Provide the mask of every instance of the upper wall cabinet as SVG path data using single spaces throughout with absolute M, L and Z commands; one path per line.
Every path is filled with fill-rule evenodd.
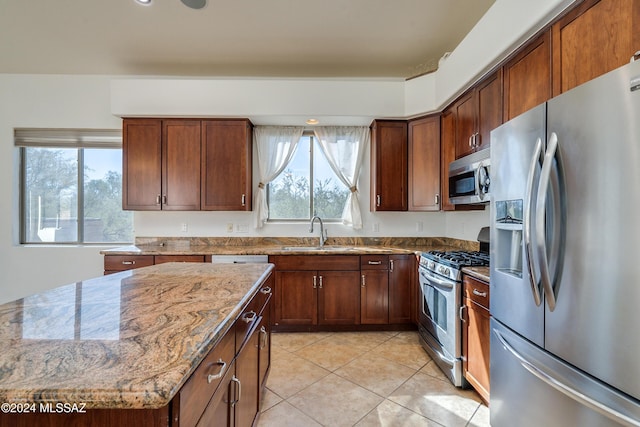
M 552 91 L 551 82 L 551 31 L 547 30 L 530 42 L 523 48 L 510 60 L 504 65 L 504 120 L 507 121 L 544 102 L 551 98 Z
M 200 210 L 200 122 L 184 120 L 130 119 L 124 119 L 123 124 L 123 210 Z
M 502 123 L 502 74 L 500 70 L 486 78 L 466 93 L 454 106 L 456 116 L 455 151 L 455 157 L 459 158 L 490 146 L 490 132 Z
M 413 120 L 408 123 L 408 211 L 440 211 L 440 115 L 433 115 L 423 118 Z
M 202 122 L 202 192 L 201 196 L 202 210 L 221 210 L 250 211 L 252 199 L 252 123 L 247 120 L 207 120 Z
M 407 123 L 403 121 L 385 120 L 375 120 L 371 126 L 371 196 L 370 211 L 407 211 L 408 157 Z
M 231 120 L 123 119 L 123 209 L 130 210 L 251 210 L 251 123 L 247 120 Z
M 629 62 L 634 53 L 640 50 L 640 0 L 586 0 L 559 20 L 552 27 L 553 51 L 553 96 L 558 95 Z

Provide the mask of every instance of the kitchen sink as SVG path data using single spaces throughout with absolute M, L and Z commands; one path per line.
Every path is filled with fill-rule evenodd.
M 285 246 L 281 248 L 286 251 L 347 251 L 355 249 L 351 247 L 341 246 L 322 246 L 324 247 L 316 246 Z

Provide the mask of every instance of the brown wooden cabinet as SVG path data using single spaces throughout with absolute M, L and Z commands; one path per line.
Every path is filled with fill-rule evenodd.
M 361 255 L 361 281 L 360 302 L 361 324 L 389 324 L 389 255 Z
M 444 111 L 441 116 L 441 209 L 445 211 L 451 211 L 456 209 L 456 205 L 450 202 L 449 197 L 449 164 L 455 160 L 455 147 L 456 125 L 456 115 L 453 107 Z
M 585 0 L 556 22 L 552 27 L 553 51 L 553 96 L 558 95 L 629 62 L 634 53 L 640 50 L 640 3 L 636 0 Z
M 454 104 L 455 116 L 455 159 L 459 158 L 490 146 L 490 132 L 502 123 L 502 74 L 500 70 L 487 77 L 471 89 Z
M 202 185 L 201 202 L 202 210 L 250 211 L 252 204 L 252 124 L 247 120 L 204 120 L 202 124 Z
M 274 315 L 273 324 L 276 328 L 284 326 L 305 327 L 320 325 L 349 325 L 358 324 L 360 320 L 359 256 L 341 255 L 333 256 L 317 255 L 301 256 L 293 255 L 291 256 L 272 256 L 268 259 L 276 265 L 274 297 Z
M 412 308 L 415 304 L 412 297 L 414 289 L 418 289 L 414 284 L 415 277 L 413 272 L 416 270 L 415 255 L 406 254 L 408 255 L 389 255 L 389 324 L 403 324 L 412 322 Z
M 370 211 L 407 211 L 408 203 L 408 154 L 407 125 L 406 121 L 384 120 L 375 120 L 371 126 L 371 194 Z
M 408 211 L 440 211 L 440 115 L 432 115 L 427 117 L 409 121 L 408 127 Z
M 117 255 L 104 255 L 104 274 L 110 274 L 119 272 L 148 266 L 158 264 L 170 262 L 207 262 L 207 256 L 201 255 Z
M 231 120 L 161 119 L 123 119 L 123 208 L 127 210 L 251 210 L 252 162 L 252 123 L 245 119 Z
M 507 121 L 550 99 L 552 94 L 551 75 L 551 31 L 547 30 L 531 41 L 504 65 L 504 121 Z
M 489 284 L 464 274 L 463 279 L 463 305 L 465 313 L 463 317 L 462 342 L 463 375 L 476 390 L 485 402 L 489 403 L 490 385 L 490 341 Z
M 200 121 L 144 119 L 123 119 L 123 210 L 200 210 Z

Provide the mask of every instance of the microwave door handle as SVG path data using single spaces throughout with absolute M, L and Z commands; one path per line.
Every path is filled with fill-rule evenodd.
M 532 235 L 532 215 L 535 207 L 534 202 L 533 188 L 536 171 L 542 151 L 542 139 L 538 138 L 535 145 L 534 155 L 531 162 L 527 179 L 527 192 L 528 198 L 523 220 L 524 242 L 526 254 L 527 266 L 529 273 L 529 277 L 531 289 L 536 306 L 540 306 L 542 302 L 541 290 L 540 285 L 540 281 L 536 276 L 536 270 L 534 266 L 534 259 Z
M 564 187 L 564 180 L 562 162 L 558 148 L 558 138 L 555 132 L 550 135 L 541 174 L 537 196 L 536 219 L 536 238 L 538 257 L 540 264 L 541 281 L 545 292 L 545 296 L 550 310 L 554 311 L 557 301 L 557 294 L 558 286 L 553 287 L 553 283 L 560 280 L 564 251 L 566 227 L 566 211 L 565 198 L 561 198 L 559 192 L 561 187 Z M 554 256 L 555 272 L 553 282 L 550 274 L 550 265 L 547 255 L 546 232 L 546 220 L 550 220 L 554 229 L 551 234 L 553 238 L 552 249 Z M 552 187 L 555 205 L 550 218 L 546 218 L 547 210 L 547 196 L 550 187 L 552 168 L 556 163 L 557 184 Z

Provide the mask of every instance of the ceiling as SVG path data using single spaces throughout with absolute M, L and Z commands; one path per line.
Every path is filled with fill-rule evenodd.
M 155 0 L 147 7 L 130 0 L 0 0 L 0 73 L 53 74 L 106 74 L 129 75 L 277 77 L 378 77 L 407 78 L 433 71 L 444 53 L 453 50 L 496 0 L 209 0 L 205 9 L 191 10 L 178 0 Z

